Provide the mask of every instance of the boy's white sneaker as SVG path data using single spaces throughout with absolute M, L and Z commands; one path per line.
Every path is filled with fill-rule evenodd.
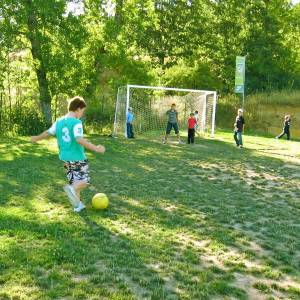
M 77 206 L 79 207 L 74 208 L 74 212 L 79 212 L 83 210 L 84 208 L 85 210 L 85 206 L 81 201 L 79 205 Z
M 185 142 L 184 142 L 180 140 L 179 139 L 178 144 L 185 144 Z
M 65 185 L 63 188 L 68 197 L 69 200 L 72 205 L 76 208 L 79 206 L 81 202 L 78 198 L 74 189 L 72 185 Z

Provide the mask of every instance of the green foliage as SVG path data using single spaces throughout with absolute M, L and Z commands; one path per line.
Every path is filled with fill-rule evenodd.
M 37 110 L 33 110 L 32 107 L 13 107 L 11 113 L 2 119 L 1 127 L 4 134 L 11 133 L 17 135 L 33 135 L 39 133 L 47 128 L 43 118 Z
M 163 85 L 181 88 L 189 88 L 196 89 L 201 87 L 201 89 L 214 90 L 220 90 L 222 85 L 216 74 L 213 73 L 213 69 L 211 69 L 209 65 L 204 63 L 197 63 L 193 66 L 190 66 L 181 60 L 177 65 L 174 65 L 167 69 L 165 71 L 161 79 L 163 83 Z
M 34 104 L 38 102 L 43 118 L 49 123 L 58 115 L 56 99 L 62 94 L 68 97 L 80 94 L 93 103 L 102 99 L 105 109 L 103 117 L 99 117 L 94 106 L 88 113 L 88 122 L 110 122 L 114 109 L 117 88 L 128 83 L 138 84 L 175 86 L 185 88 L 214 89 L 223 94 L 231 94 L 234 88 L 235 56 L 248 54 L 246 73 L 247 94 L 257 92 L 300 88 L 300 23 L 300 5 L 290 5 L 286 0 L 262 1 L 247 1 L 241 6 L 238 0 L 218 1 L 188 1 L 116 0 L 113 7 L 107 3 L 93 0 L 79 1 L 58 0 L 44 1 L 23 0 L 16 2 L 4 0 L 0 4 L 0 91 L 6 102 L 0 102 L 2 111 L 18 102 L 28 102 L 27 94 L 31 93 Z M 65 12 L 70 2 L 82 4 L 85 8 L 77 12 Z M 14 92 L 18 88 L 22 90 L 18 98 Z M 12 65 L 21 62 L 19 68 Z M 26 83 L 23 87 L 20 82 Z

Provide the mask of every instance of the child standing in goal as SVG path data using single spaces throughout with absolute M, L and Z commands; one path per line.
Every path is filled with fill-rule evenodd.
M 132 109 L 133 108 L 129 107 L 127 112 L 126 115 L 126 120 L 127 138 L 134 138 L 133 127 L 133 122 L 134 116 L 132 110 Z
M 199 124 L 198 126 L 199 122 L 199 112 L 196 110 L 194 113 L 194 117 L 196 121 L 195 130 L 195 134 L 199 135 L 198 136 L 200 135 L 199 130 Z
M 197 122 L 194 116 L 194 113 L 191 113 L 189 118 L 188 121 L 188 144 L 194 144 L 195 133 L 195 129 L 197 125 Z
M 243 115 L 243 111 L 244 110 L 240 109 L 238 110 L 238 114 L 235 121 L 234 126 L 234 137 L 237 147 L 242 148 L 243 148 L 243 143 L 242 136 L 244 128 L 245 121 Z
M 171 106 L 171 109 L 166 112 L 166 114 L 168 117 L 168 119 L 166 131 L 165 138 L 163 141 L 164 144 L 166 144 L 168 139 L 168 137 L 171 132 L 172 128 L 174 128 L 175 134 L 176 134 L 178 139 L 178 143 L 180 144 L 182 143 L 180 139 L 179 129 L 178 122 L 178 113 L 176 109 L 176 105 L 174 102 Z
M 64 166 L 67 172 L 67 176 L 69 184 L 64 186 L 64 189 L 71 203 L 74 207 L 74 212 L 79 212 L 86 207 L 80 200 L 80 193 L 89 183 L 89 171 L 88 162 L 84 150 L 84 148 L 100 153 L 105 153 L 105 147 L 101 145 L 96 146 L 83 138 L 83 127 L 80 119 L 82 116 L 86 108 L 86 104 L 83 98 L 76 96 L 69 101 L 68 110 L 68 114 L 56 121 L 49 129 L 37 136 L 31 136 L 31 142 L 37 142 L 41 140 L 49 138 L 51 136 L 56 136 L 59 150 L 59 159 L 64 162 Z

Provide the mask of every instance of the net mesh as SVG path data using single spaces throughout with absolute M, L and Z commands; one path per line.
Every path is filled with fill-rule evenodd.
M 133 130 L 137 135 L 145 135 L 154 132 L 159 133 L 163 135 L 165 131 L 167 122 L 167 117 L 166 113 L 170 108 L 174 102 L 178 111 L 179 127 L 181 131 L 186 130 L 187 126 L 187 120 L 191 112 L 198 111 L 198 131 L 202 133 L 212 133 L 212 127 L 214 99 L 213 94 L 209 94 L 206 92 L 184 92 L 137 88 L 131 87 L 129 90 L 128 106 L 131 107 L 134 115 Z M 127 87 L 121 87 L 118 91 L 116 106 L 114 129 L 114 135 L 126 135 L 126 120 L 127 98 Z

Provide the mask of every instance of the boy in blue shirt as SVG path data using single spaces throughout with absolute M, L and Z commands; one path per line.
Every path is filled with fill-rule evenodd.
M 126 120 L 127 134 L 127 138 L 134 138 L 133 127 L 133 123 L 132 125 L 134 117 L 134 116 L 132 112 L 132 109 L 133 108 L 129 107 L 127 112 L 126 115 Z
M 88 162 L 85 153 L 84 148 L 100 153 L 105 153 L 105 147 L 101 145 L 96 146 L 83 138 L 83 129 L 81 120 L 80 120 L 86 108 L 86 104 L 83 98 L 76 96 L 69 101 L 68 110 L 68 114 L 56 121 L 50 128 L 39 135 L 30 137 L 32 142 L 37 142 L 52 136 L 56 136 L 59 150 L 59 159 L 64 162 L 64 166 L 67 172 L 67 177 L 69 181 L 69 184 L 64 186 L 64 189 L 71 203 L 74 207 L 74 212 L 79 212 L 86 207 L 80 200 L 80 193 L 89 183 L 89 173 Z

